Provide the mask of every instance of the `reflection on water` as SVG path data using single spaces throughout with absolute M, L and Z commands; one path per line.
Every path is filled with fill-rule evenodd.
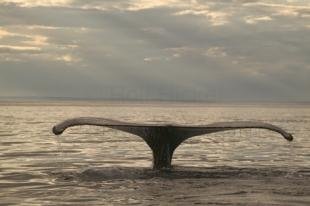
M 104 105 L 54 105 L 48 104 L 40 106 L 36 105 L 13 106 L 2 104 L 0 108 L 0 198 L 2 204 L 16 204 L 31 205 L 38 204 L 57 205 L 66 203 L 70 205 L 101 204 L 169 204 L 174 203 L 185 204 L 243 204 L 308 205 L 310 201 L 310 138 L 310 106 L 288 106 L 278 105 L 261 107 L 257 106 L 177 105 Z M 70 128 L 62 136 L 56 137 L 50 131 L 53 125 L 64 119 L 78 116 L 97 116 L 135 122 L 172 122 L 186 124 L 205 124 L 217 121 L 248 120 L 258 120 L 268 122 L 284 128 L 295 136 L 294 142 L 287 142 L 277 134 L 269 131 L 248 129 L 239 131 L 231 131 L 195 137 L 184 142 L 175 152 L 173 161 L 174 171 L 156 172 L 149 169 L 152 161 L 151 152 L 145 143 L 136 136 L 107 128 L 87 126 Z

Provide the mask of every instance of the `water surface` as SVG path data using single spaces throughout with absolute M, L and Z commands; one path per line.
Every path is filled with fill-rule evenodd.
M 40 103 L 32 104 L 2 103 L 0 107 L 0 201 L 2 205 L 57 205 L 61 204 L 72 205 L 126 205 L 135 204 L 158 205 L 182 204 L 237 205 L 310 205 L 310 107 L 306 105 L 238 105 L 153 104 L 69 103 Z M 284 128 L 295 136 L 294 142 L 288 142 L 276 133 L 264 130 L 250 129 L 223 132 L 195 137 L 184 142 L 175 152 L 173 162 L 174 167 L 173 171 L 157 172 L 150 170 L 152 158 L 150 149 L 140 138 L 133 135 L 103 127 L 81 126 L 68 129 L 63 135 L 56 137 L 51 132 L 52 126 L 62 120 L 80 116 L 96 116 L 134 122 L 170 122 L 184 124 L 205 124 L 217 121 L 250 120 L 265 121 Z

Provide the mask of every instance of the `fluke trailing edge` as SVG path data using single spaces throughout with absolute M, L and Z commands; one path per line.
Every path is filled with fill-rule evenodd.
M 183 141 L 191 137 L 206 134 L 230 130 L 250 128 L 265 129 L 280 133 L 286 140 L 291 141 L 293 140 L 293 136 L 282 129 L 276 126 L 267 123 L 247 121 L 239 122 L 221 122 L 205 125 L 200 125 L 194 126 L 190 125 L 164 124 L 143 124 L 123 122 L 104 118 L 82 117 L 65 120 L 53 127 L 53 134 L 60 135 L 69 127 L 81 125 L 87 125 L 104 126 L 133 134 L 142 138 L 152 150 L 153 154 L 153 169 L 170 168 L 171 166 L 171 162 L 174 151 Z

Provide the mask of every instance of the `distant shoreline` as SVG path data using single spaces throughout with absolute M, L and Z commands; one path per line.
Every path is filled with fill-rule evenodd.
M 111 100 L 89 99 L 84 99 L 86 100 L 78 99 L 63 98 L 57 99 L 58 98 L 44 99 L 33 99 L 11 98 L 0 98 L 0 106 L 143 106 L 166 107 L 255 107 L 259 106 L 270 107 L 306 107 L 310 107 L 310 102 L 247 102 L 228 102 L 223 102 L 185 101 L 179 101 L 157 100 Z

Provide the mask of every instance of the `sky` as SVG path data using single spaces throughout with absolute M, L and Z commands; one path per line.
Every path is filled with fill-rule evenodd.
M 275 101 L 298 102 L 310 101 L 310 1 L 304 0 L 149 0 L 0 0 L 0 97 L 62 97 L 88 99 L 138 99 L 216 101 Z

